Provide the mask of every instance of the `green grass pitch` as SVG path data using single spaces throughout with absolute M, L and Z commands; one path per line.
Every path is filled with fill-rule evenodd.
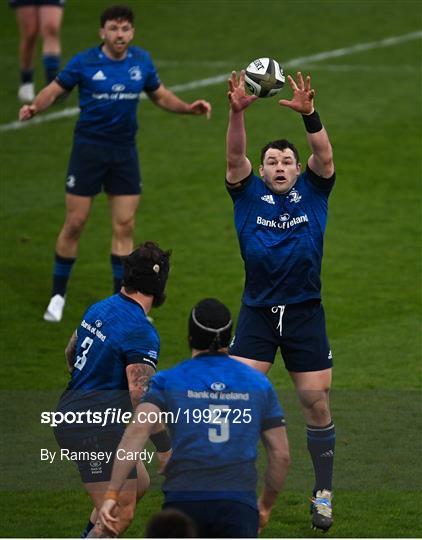
M 421 451 L 420 337 L 421 287 L 421 166 L 421 3 L 416 1 L 225 0 L 217 1 L 126 1 L 136 9 L 136 42 L 150 51 L 166 86 L 179 85 L 239 70 L 256 57 L 273 56 L 285 65 L 295 58 L 303 59 L 286 70 L 310 72 L 317 92 L 316 104 L 333 142 L 338 180 L 331 198 L 323 271 L 323 294 L 335 364 L 332 405 L 338 435 L 335 468 L 335 522 L 329 537 L 421 537 L 420 521 Z M 45 324 L 41 317 L 49 297 L 54 244 L 64 216 L 63 189 L 75 118 L 64 118 L 19 130 L 3 128 L 17 118 L 17 32 L 13 12 L 2 2 L 0 16 L 2 21 L 0 150 L 1 198 L 1 401 L 2 430 L 0 491 L 3 499 L 1 536 L 20 537 L 80 536 L 91 507 L 72 465 L 49 466 L 39 461 L 40 446 L 56 446 L 48 428 L 39 424 L 39 411 L 53 407 L 67 380 L 62 351 L 86 306 L 110 293 L 110 223 L 105 196 L 97 197 L 70 284 L 64 320 L 58 325 Z M 237 314 L 243 283 L 243 271 L 233 224 L 231 203 L 224 189 L 225 156 L 224 151 L 228 111 L 225 82 L 180 92 L 184 99 L 206 98 L 214 105 L 212 120 L 167 114 L 144 100 L 140 107 L 139 147 L 145 193 L 137 219 L 136 240 L 154 239 L 174 251 L 167 303 L 153 315 L 162 338 L 161 367 L 167 367 L 188 354 L 185 327 L 190 306 L 204 296 L 218 296 Z M 270 373 L 287 413 L 293 461 L 291 472 L 265 535 L 269 537 L 313 537 L 308 510 L 312 474 L 301 414 L 280 358 Z M 308 154 L 302 122 L 298 115 L 277 105 L 277 98 L 259 101 L 247 112 L 248 154 L 256 165 L 261 147 L 270 139 L 285 136 L 297 143 L 304 162 Z M 64 59 L 96 43 L 99 12 L 108 4 L 102 0 L 67 0 L 62 36 Z M 142 536 L 146 519 L 161 506 L 160 484 L 152 468 L 153 487 L 140 504 L 128 537 Z M 75 95 L 52 110 L 59 111 L 77 104 Z M 387 43 L 383 39 L 417 32 L 418 36 Z M 317 53 L 339 50 L 338 54 L 312 58 Z M 37 87 L 43 84 L 41 69 L 37 70 Z M 281 97 L 291 95 L 287 87 Z

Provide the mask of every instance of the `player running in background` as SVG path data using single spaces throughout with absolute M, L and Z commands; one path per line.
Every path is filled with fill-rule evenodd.
M 103 44 L 74 56 L 53 82 L 39 93 L 32 104 L 23 106 L 20 111 L 20 119 L 24 121 L 45 110 L 60 96 L 78 85 L 81 113 L 75 128 L 74 142 L 67 173 L 66 190 L 66 215 L 64 224 L 57 239 L 51 299 L 44 316 L 46 321 L 59 322 L 62 317 L 68 280 L 76 259 L 80 236 L 89 215 L 94 196 L 104 189 L 109 199 L 112 225 L 111 260 L 115 292 L 120 289 L 122 272 L 120 257 L 129 254 L 133 248 L 133 234 L 136 212 L 141 194 L 141 183 L 135 137 L 137 129 L 136 112 L 141 92 L 145 91 L 154 104 L 170 112 L 195 115 L 210 115 L 211 107 L 207 101 L 199 100 L 189 104 L 181 100 L 162 84 L 149 54 L 141 48 L 128 46 L 134 37 L 134 14 L 128 7 L 114 6 L 102 12 L 100 34 Z
M 71 380 L 56 409 L 63 413 L 89 410 L 104 415 L 106 410 L 131 411 L 136 407 L 148 386 L 149 379 L 155 372 L 159 354 L 160 344 L 158 333 L 148 320 L 147 315 L 152 306 L 160 306 L 165 300 L 165 290 L 169 269 L 169 252 L 164 252 L 153 241 L 142 244 L 124 259 L 123 286 L 121 292 L 95 304 L 86 311 L 79 327 L 71 339 L 65 353 L 71 375 Z M 55 429 L 55 436 L 61 448 L 71 451 L 102 452 L 115 452 L 126 424 L 112 422 L 112 418 L 106 425 L 87 421 L 73 424 L 59 424 Z M 148 472 L 139 460 L 131 471 L 119 501 L 120 533 L 124 531 L 131 521 L 136 503 L 146 490 L 149 484 Z M 112 462 L 98 460 L 89 461 L 79 460 L 77 463 L 82 481 L 91 497 L 96 510 L 100 508 L 110 478 Z M 158 451 L 163 454 L 170 451 L 170 442 L 166 431 L 158 425 L 152 439 Z M 94 525 L 91 520 L 84 532 L 85 537 Z M 95 520 L 95 510 L 90 517 Z
M 59 70 L 61 49 L 60 38 L 60 29 L 63 16 L 63 8 L 66 0 L 9 0 L 9 4 L 15 11 L 20 33 L 19 55 L 20 77 L 21 81 L 18 92 L 18 97 L 21 102 L 27 103 L 33 101 L 35 96 L 34 85 L 34 58 L 36 51 L 38 35 L 42 37 L 42 49 L 46 83 L 51 83 L 56 77 Z
M 227 166 L 226 185 L 234 204 L 235 223 L 246 274 L 245 287 L 234 340 L 230 347 L 231 355 L 264 373 L 269 372 L 279 347 L 301 403 L 307 425 L 307 441 L 315 472 L 312 509 L 312 522 L 314 527 L 326 530 L 332 525 L 332 481 L 335 435 L 329 404 L 329 391 L 332 375 L 332 356 L 328 341 L 322 304 L 320 275 L 323 249 L 323 237 L 326 224 L 328 198 L 335 180 L 332 148 L 327 134 L 314 107 L 314 92 L 309 75 L 305 81 L 299 72 L 296 82 L 288 76 L 294 99 L 278 102 L 303 115 L 307 138 L 312 153 L 308 160 L 306 170 L 302 173 L 297 150 L 293 144 L 284 139 L 270 142 L 262 150 L 258 177 L 253 171 L 251 163 L 246 155 L 246 132 L 244 122 L 244 110 L 257 98 L 245 94 L 244 71 L 238 77 L 233 71 L 229 84 L 230 115 L 227 136 Z
M 174 414 L 173 421 L 168 423 L 172 442 L 173 453 L 164 472 L 166 479 L 162 487 L 165 497 L 164 508 L 175 508 L 190 516 L 196 524 L 199 537 L 256 537 L 259 529 L 263 529 L 269 520 L 270 514 L 283 483 L 289 465 L 289 451 L 283 413 L 272 385 L 266 377 L 227 355 L 227 348 L 230 340 L 232 324 L 230 312 L 222 303 L 214 299 L 207 299 L 198 303 L 191 312 L 189 323 L 189 340 L 192 351 L 192 358 L 158 374 L 151 379 L 150 388 L 135 411 L 135 422 L 128 427 L 120 445 L 128 459 L 114 462 L 111 481 L 100 514 L 95 534 L 118 533 L 119 519 L 113 516 L 122 487 L 134 463 L 129 458 L 128 452 L 143 448 L 154 425 L 154 416 L 163 411 Z M 265 446 L 267 460 L 263 490 L 258 504 L 256 498 L 257 475 L 255 465 L 260 438 Z M 138 421 L 144 413 L 146 422 Z

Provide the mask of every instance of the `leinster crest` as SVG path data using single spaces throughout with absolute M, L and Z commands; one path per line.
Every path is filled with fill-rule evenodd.
M 133 66 L 128 70 L 131 80 L 133 80 L 138 81 L 142 79 L 142 72 L 139 66 Z
M 297 203 L 301 200 L 302 196 L 299 193 L 294 187 L 290 192 L 289 195 L 289 202 L 293 203 Z

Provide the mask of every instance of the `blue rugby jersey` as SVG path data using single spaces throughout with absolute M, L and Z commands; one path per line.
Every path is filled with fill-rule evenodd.
M 171 436 L 173 453 L 165 472 L 166 479 L 163 485 L 166 502 L 185 500 L 207 500 L 226 499 L 239 501 L 256 508 L 256 490 L 257 476 L 255 466 L 258 445 L 262 431 L 284 425 L 284 414 L 271 383 L 264 375 L 224 354 L 209 353 L 184 361 L 171 369 L 159 372 L 151 379 L 150 388 L 142 401 L 155 404 L 163 411 L 172 412 L 175 418 L 167 423 Z
M 245 286 L 242 300 L 244 304 L 254 307 L 261 307 L 292 304 L 321 297 L 321 283 L 320 278 L 323 249 L 323 237 L 327 220 L 328 198 L 335 181 L 335 175 L 330 179 L 322 179 L 307 167 L 306 171 L 300 175 L 290 191 L 282 195 L 275 194 L 252 172 L 240 188 L 227 189 L 234 203 L 234 219 L 245 269 Z
M 58 411 L 71 411 L 91 409 L 100 410 L 109 407 L 120 407 L 126 410 L 132 410 L 125 368 L 130 364 L 137 363 L 149 365 L 155 369 L 158 359 L 160 347 L 160 341 L 157 331 L 148 320 L 141 306 L 129 297 L 119 293 L 92 305 L 85 313 L 77 331 L 78 335 L 74 367 L 69 384 L 59 403 Z
M 66 90 L 70 92 L 77 84 L 79 88 L 79 105 L 81 110 L 79 118 L 75 128 L 75 140 L 95 143 L 124 146 L 135 143 L 135 135 L 138 127 L 136 113 L 141 91 L 155 91 L 161 84 L 155 67 L 148 52 L 138 47 L 129 47 L 127 57 L 121 60 L 113 60 L 107 57 L 101 50 L 101 45 L 80 53 L 73 57 L 57 77 L 56 82 Z

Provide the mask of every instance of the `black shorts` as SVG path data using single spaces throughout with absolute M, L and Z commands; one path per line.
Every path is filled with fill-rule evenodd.
M 126 148 L 112 147 L 75 141 L 73 145 L 68 168 L 66 182 L 66 193 L 83 196 L 95 196 L 103 190 L 110 195 L 136 195 L 141 193 L 141 182 L 137 150 L 134 144 Z
M 181 511 L 190 517 L 196 525 L 199 538 L 257 538 L 258 534 L 259 520 L 259 515 L 257 510 L 246 504 L 233 500 L 195 500 L 193 501 L 186 501 L 168 502 L 163 505 L 163 508 L 175 508 Z
M 325 317 L 323 307 L 320 300 L 315 299 L 296 304 L 268 307 L 250 307 L 242 304 L 237 323 L 236 333 L 230 345 L 230 354 L 251 359 L 273 363 L 279 346 L 287 370 L 294 372 L 320 371 L 332 367 L 332 356 L 326 332 Z
M 72 452 L 77 452 L 80 459 L 74 460 L 79 470 L 80 476 L 83 483 L 107 482 L 111 479 L 111 475 L 115 454 L 123 434 L 123 431 L 112 430 L 106 431 L 98 429 L 95 433 L 91 430 L 91 432 L 83 431 L 79 428 L 71 429 L 60 429 L 59 427 L 54 430 L 54 434 L 62 452 L 66 453 L 64 457 L 61 456 L 62 461 L 68 459 Z M 111 452 L 111 460 L 93 458 L 92 454 L 98 457 L 99 452 Z M 133 479 L 137 478 L 136 467 L 134 467 L 128 477 L 129 479 Z M 81 453 L 87 453 L 85 456 Z
M 41 7 L 44 6 L 51 6 L 64 7 L 65 0 L 9 0 L 9 5 L 13 8 L 17 8 L 27 6 Z

